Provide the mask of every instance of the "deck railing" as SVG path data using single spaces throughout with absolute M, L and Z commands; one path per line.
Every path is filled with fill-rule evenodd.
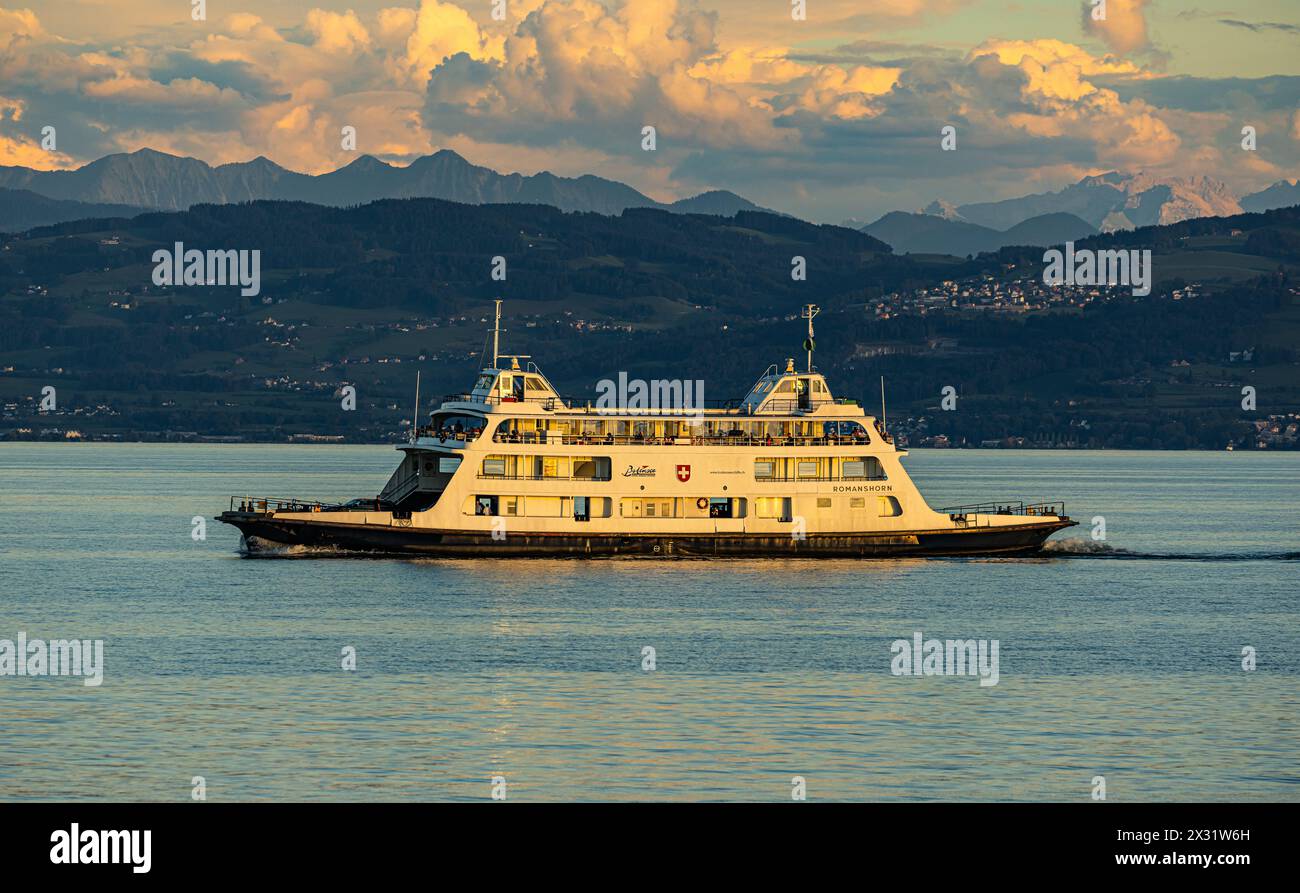
M 584 481 L 607 482 L 611 480 L 611 475 L 586 475 L 582 476 L 564 475 L 509 474 L 494 474 L 479 472 L 476 477 L 481 480 L 526 481 Z
M 1039 517 L 1044 516 L 1067 517 L 1063 501 L 1050 502 L 1027 503 L 1021 502 L 994 502 L 946 507 L 938 510 L 949 515 L 952 520 L 966 524 L 977 523 L 972 516 L 987 515 L 1013 515 Z
M 619 445 L 648 446 L 727 446 L 750 447 L 799 447 L 822 446 L 865 447 L 871 444 L 870 438 L 811 436 L 785 437 L 710 435 L 691 435 L 658 437 L 627 435 L 582 435 L 548 434 L 544 439 L 535 432 L 521 432 L 516 434 L 504 433 L 493 434 L 494 443 L 578 446 L 612 446 Z
M 755 473 L 755 481 L 759 483 L 771 482 L 792 483 L 807 482 L 811 483 L 820 482 L 876 482 L 889 480 L 885 474 L 881 473 L 875 475 L 855 476 L 833 475 L 801 476 L 797 475 L 779 475 L 761 476 Z
M 382 501 L 375 499 L 365 499 L 365 504 L 329 503 L 319 501 L 288 497 L 238 496 L 230 496 L 230 511 L 249 513 L 299 512 L 340 511 L 374 511 L 381 510 Z
M 740 399 L 704 400 L 689 406 L 633 409 L 626 407 L 604 408 L 593 406 L 591 399 L 577 399 L 561 396 L 527 396 L 523 397 L 461 393 L 443 395 L 441 403 L 466 403 L 493 406 L 517 403 L 540 405 L 544 410 L 599 415 L 636 414 L 651 418 L 689 417 L 707 411 L 736 415 L 792 414 L 809 412 L 824 404 L 856 406 L 858 401 L 848 398 L 827 398 L 823 396 L 802 400 L 796 398 L 790 399 L 768 400 L 761 413 L 757 412 L 758 404 L 747 403 Z

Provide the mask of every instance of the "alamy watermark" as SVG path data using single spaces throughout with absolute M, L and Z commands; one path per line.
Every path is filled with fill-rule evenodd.
M 0 639 L 0 676 L 81 676 L 86 687 L 97 687 L 102 683 L 104 666 L 103 651 L 103 640 L 75 639 L 56 639 L 52 640 L 28 639 L 25 632 L 19 632 L 16 640 Z
M 596 411 L 601 414 L 653 415 L 687 415 L 692 425 L 702 423 L 704 404 L 704 380 L 656 380 L 630 379 L 625 371 L 619 371 L 617 383 L 611 379 L 602 379 L 597 384 Z
M 1148 296 L 1151 290 L 1152 254 L 1151 249 L 1107 250 L 1075 249 L 1073 242 L 1065 242 L 1065 252 L 1055 248 L 1047 250 L 1042 257 L 1044 262 L 1043 281 L 1048 287 L 1061 285 L 1076 286 L 1131 286 L 1133 296 Z
M 261 289 L 260 264 L 260 250 L 235 249 L 213 250 L 185 249 L 182 242 L 176 242 L 173 249 L 157 249 L 151 258 L 155 264 L 152 280 L 156 286 L 240 285 L 242 296 L 257 296 Z
M 151 870 L 151 830 L 105 830 L 81 829 L 79 824 L 74 822 L 68 830 L 55 830 L 50 837 L 51 846 L 50 857 L 51 864 L 127 864 L 132 866 L 133 873 L 144 874 Z
M 896 676 L 979 675 L 981 687 L 996 686 L 999 680 L 1000 640 L 952 640 L 924 639 L 923 632 L 915 631 L 912 641 L 897 639 L 891 645 L 891 674 Z

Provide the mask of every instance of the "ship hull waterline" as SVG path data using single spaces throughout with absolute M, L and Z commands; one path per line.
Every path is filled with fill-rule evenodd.
M 514 533 L 503 539 L 493 539 L 490 533 L 272 518 L 254 513 L 227 512 L 215 519 L 236 526 L 243 534 L 248 554 L 273 553 L 277 547 L 294 546 L 336 550 L 347 553 L 457 558 L 509 557 L 574 558 L 623 557 L 863 558 L 1030 555 L 1040 551 L 1050 535 L 1077 524 L 1067 519 L 1013 525 L 916 531 L 907 533 L 809 534 L 802 539 L 786 535 L 722 533 L 708 534 L 634 534 Z

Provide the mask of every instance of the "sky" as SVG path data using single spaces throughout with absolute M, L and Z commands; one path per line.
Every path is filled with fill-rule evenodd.
M 957 204 L 1058 189 L 1088 175 L 1112 170 L 1218 178 L 1239 195 L 1300 175 L 1300 4 L 1292 0 L 1105 0 L 1105 19 L 1093 18 L 1094 0 L 806 0 L 804 19 L 794 17 L 801 0 L 451 0 L 320 2 L 290 0 L 208 0 L 196 21 L 195 0 L 51 0 L 0 9 L 0 163 L 48 169 L 74 167 L 110 153 L 147 147 L 220 164 L 265 156 L 286 167 L 315 174 L 334 169 L 366 153 L 400 164 L 445 147 L 501 172 L 592 174 L 623 181 L 664 202 L 710 189 L 730 189 L 762 205 L 817 221 L 872 220 L 890 210 L 916 210 L 938 198 Z M 955 127 L 956 150 L 940 147 L 945 126 Z M 1245 126 L 1256 128 L 1257 148 L 1241 148 Z M 45 126 L 55 126 L 55 151 L 40 145 Z M 343 146 L 342 127 L 356 128 L 356 150 Z M 655 127 L 655 150 L 643 149 L 645 126 Z

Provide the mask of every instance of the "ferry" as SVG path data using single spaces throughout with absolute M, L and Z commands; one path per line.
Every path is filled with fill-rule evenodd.
M 1033 554 L 1056 532 L 1075 525 L 1061 503 L 1002 502 L 931 509 L 904 469 L 901 450 L 883 423 L 851 399 L 837 398 L 812 362 L 814 305 L 808 307 L 807 369 L 797 372 L 793 358 L 766 368 L 741 401 L 710 408 L 682 401 L 677 407 L 595 406 L 562 398 L 531 358 L 499 354 L 501 306 L 497 301 L 491 364 L 483 368 L 471 392 L 445 396 L 424 425 L 416 415 L 399 465 L 379 494 L 343 503 L 238 495 L 217 519 L 241 530 L 247 554 L 283 552 L 285 546 L 324 547 L 338 552 L 454 557 L 808 557 L 988 556 Z

